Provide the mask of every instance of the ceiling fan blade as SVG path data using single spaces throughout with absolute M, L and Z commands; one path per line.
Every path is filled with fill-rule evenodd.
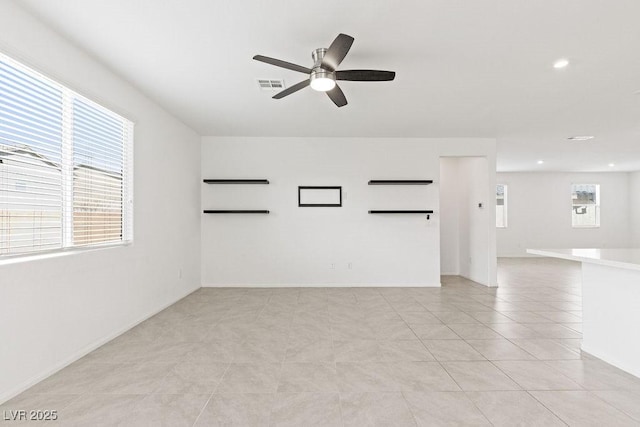
M 336 80 L 357 81 L 389 81 L 394 80 L 395 76 L 395 72 L 390 71 L 370 70 L 345 70 L 341 71 L 335 71 Z
M 341 107 L 347 105 L 347 102 L 346 98 L 344 94 L 338 85 L 337 84 L 334 88 L 326 92 L 329 97 L 336 105 L 336 106 Z
M 322 60 L 321 67 L 329 71 L 335 71 L 346 55 L 354 41 L 353 37 L 340 33 L 329 47 Z
M 273 58 L 268 57 L 260 55 L 256 55 L 252 59 L 259 61 L 287 69 L 304 73 L 309 74 L 311 73 L 311 69 L 295 64 Z
M 273 96 L 274 99 L 280 99 L 291 94 L 300 90 L 310 85 L 310 80 L 306 79 L 280 92 Z

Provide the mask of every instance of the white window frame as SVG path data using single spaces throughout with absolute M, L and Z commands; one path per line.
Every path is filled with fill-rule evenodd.
M 0 60 L 7 63 L 32 77 L 55 87 L 62 92 L 63 100 L 62 139 L 62 162 L 60 166 L 62 170 L 62 207 L 61 218 L 62 226 L 61 247 L 53 249 L 44 249 L 25 252 L 0 254 L 0 265 L 6 262 L 11 263 L 15 261 L 36 259 L 42 256 L 46 257 L 64 252 L 81 252 L 98 249 L 132 244 L 134 239 L 133 187 L 134 122 L 106 107 L 86 97 L 53 79 L 48 77 L 34 68 L 0 52 Z M 73 234 L 73 218 L 74 214 L 73 199 L 74 186 L 73 179 L 73 115 L 71 111 L 73 107 L 73 100 L 78 100 L 122 122 L 124 134 L 122 141 L 123 146 L 122 163 L 122 228 L 120 240 L 83 244 L 75 244 Z
M 572 228 L 581 229 L 592 229 L 601 227 L 601 215 L 600 184 L 594 183 L 572 183 L 570 188 L 571 206 L 571 224 Z M 595 211 L 596 225 L 582 225 L 574 223 L 574 209 L 573 196 L 574 191 L 573 188 L 577 185 L 592 185 L 596 187 L 595 206 Z
M 504 194 L 503 198 L 504 202 L 503 206 L 505 207 L 503 209 L 504 213 L 503 217 L 504 219 L 504 224 L 502 225 L 498 225 L 496 217 L 496 228 L 503 229 L 509 228 L 508 227 L 508 184 L 497 183 L 496 185 L 496 189 L 497 191 L 497 186 L 503 186 L 504 190 Z M 497 197 L 496 195 L 496 199 L 497 201 Z M 497 207 L 497 202 L 496 205 Z

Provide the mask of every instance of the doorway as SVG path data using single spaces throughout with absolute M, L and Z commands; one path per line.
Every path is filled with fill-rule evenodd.
M 490 181 L 495 181 L 495 174 L 490 174 L 487 157 L 440 157 L 440 257 L 442 275 L 459 275 L 487 286 L 495 286 L 496 263 L 495 252 L 495 200 L 492 189 L 496 185 Z

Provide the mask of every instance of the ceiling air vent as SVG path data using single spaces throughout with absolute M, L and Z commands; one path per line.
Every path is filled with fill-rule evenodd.
M 261 90 L 268 91 L 280 91 L 286 88 L 282 79 L 257 79 L 258 84 Z

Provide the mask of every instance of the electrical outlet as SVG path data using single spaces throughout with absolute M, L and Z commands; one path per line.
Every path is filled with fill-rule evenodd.
M 353 265 L 350 261 L 347 265 L 348 269 L 351 270 L 353 266 Z
M 330 269 L 334 270 L 335 268 L 335 263 L 331 263 L 330 265 Z

